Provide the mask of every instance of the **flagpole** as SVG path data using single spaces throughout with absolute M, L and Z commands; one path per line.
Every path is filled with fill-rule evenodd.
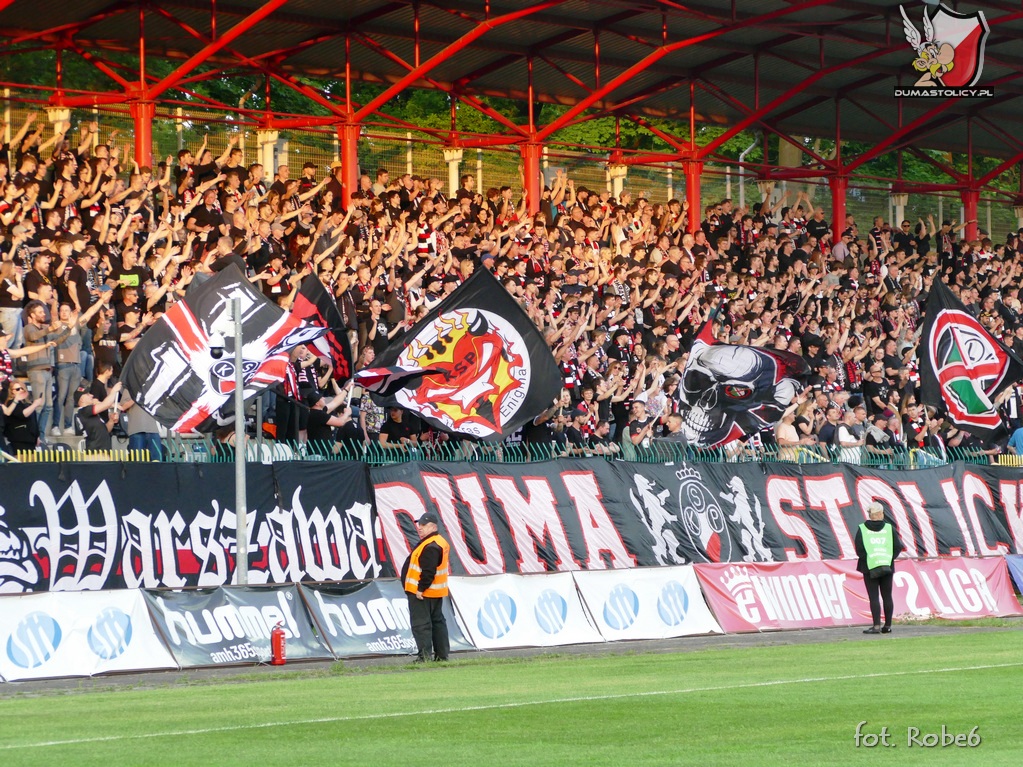
M 232 310 L 234 325 L 235 357 L 235 381 L 234 400 L 235 422 L 235 485 L 236 499 L 237 581 L 238 585 L 248 585 L 248 554 L 246 481 L 247 453 L 245 425 L 244 404 L 243 338 L 242 331 L 242 305 L 240 296 L 232 299 Z
M 259 458 L 256 460 L 262 461 L 263 449 L 263 397 L 261 393 L 260 395 L 256 397 L 255 404 L 256 409 L 255 416 L 256 454 Z

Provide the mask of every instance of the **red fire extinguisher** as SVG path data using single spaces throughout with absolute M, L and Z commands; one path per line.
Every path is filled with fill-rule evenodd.
M 270 637 L 271 641 L 271 665 L 284 665 L 286 662 L 286 641 L 285 632 L 283 628 L 283 623 L 279 622 L 271 631 Z

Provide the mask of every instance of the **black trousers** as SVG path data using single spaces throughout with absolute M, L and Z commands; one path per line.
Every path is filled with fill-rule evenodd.
M 299 421 L 299 408 L 296 402 L 278 394 L 275 409 L 276 441 L 294 445 L 298 443 Z
M 448 660 L 450 649 L 448 631 L 442 608 L 443 598 L 424 597 L 421 601 L 413 594 L 405 592 L 408 599 L 411 627 L 418 651 L 418 659 L 423 660 Z
M 893 586 L 893 574 L 887 574 L 876 579 L 864 574 L 864 580 L 866 588 L 874 627 L 881 625 L 881 610 L 883 602 L 884 614 L 884 627 L 891 627 L 894 609 L 892 592 Z

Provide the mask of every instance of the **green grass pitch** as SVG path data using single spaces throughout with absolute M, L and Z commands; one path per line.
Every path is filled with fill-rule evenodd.
M 1002 630 L 918 638 L 880 637 L 869 640 L 686 652 L 587 656 L 556 655 L 514 660 L 469 656 L 441 667 L 319 671 L 297 666 L 275 674 L 166 684 L 157 677 L 147 687 L 16 695 L 0 700 L 0 765 L 18 765 L 247 765 L 432 765 L 452 767 L 679 765 L 754 767 L 809 765 L 1018 765 L 1023 744 L 1023 718 L 1019 703 L 1023 680 L 1023 658 L 1018 631 Z M 980 744 L 941 747 L 942 725 L 948 735 L 978 735 Z M 886 726 L 892 746 L 865 747 Z M 855 745 L 857 725 L 863 720 L 861 744 Z M 917 728 L 917 743 L 909 744 L 910 728 Z

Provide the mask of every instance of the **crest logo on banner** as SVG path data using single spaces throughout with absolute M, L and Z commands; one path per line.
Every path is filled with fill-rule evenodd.
M 534 609 L 534 614 L 538 625 L 546 634 L 553 635 L 558 633 L 564 629 L 568 613 L 568 603 L 558 592 L 552 589 L 545 589 L 538 597 Z
M 632 475 L 636 488 L 630 491 L 630 498 L 654 539 L 652 550 L 659 564 L 685 564 L 693 562 L 723 562 L 732 560 L 732 541 L 725 514 L 710 488 L 706 485 L 700 472 L 686 465 L 673 474 L 679 481 L 676 507 L 670 503 L 671 491 L 639 474 Z M 753 547 L 755 537 L 762 538 L 763 524 L 758 500 L 755 512 L 750 507 L 740 480 L 740 487 L 734 494 L 722 494 L 721 497 L 737 505 L 736 515 L 730 517 L 742 527 L 743 540 Z M 754 512 L 760 520 L 758 528 L 753 519 Z
M 992 336 L 943 283 L 935 279 L 927 302 L 920 347 L 921 354 L 920 365 L 922 401 L 929 404 L 943 405 L 948 417 L 958 427 L 984 439 L 996 439 L 1003 431 L 1002 419 L 994 402 L 1015 382 L 1023 379 L 1023 361 Z
M 514 625 L 517 615 L 517 608 L 515 600 L 502 590 L 495 590 L 486 597 L 477 615 L 477 624 L 481 633 L 489 639 L 498 639 L 509 633 Z
M 356 372 L 356 379 L 378 396 L 388 392 L 398 406 L 410 410 L 441 431 L 459 433 L 482 441 L 502 440 L 550 406 L 551 400 L 561 391 L 561 373 L 548 343 L 524 310 L 488 270 L 479 269 L 402 336 L 395 338 L 374 362 L 379 367 Z
M 680 481 L 679 496 L 679 506 L 682 512 L 683 529 L 691 545 L 704 561 L 713 562 L 731 561 L 731 540 L 727 530 L 725 516 L 711 491 L 706 487 L 700 474 L 697 471 L 683 467 L 676 474 Z
M 635 621 L 638 615 L 639 607 L 639 599 L 636 592 L 623 584 L 618 584 L 611 591 L 604 605 L 603 616 L 605 623 L 614 630 L 622 631 L 630 627 Z
M 132 638 L 132 625 L 130 617 L 120 609 L 109 607 L 102 611 L 88 631 L 87 638 L 90 649 L 100 658 L 106 660 L 111 660 L 121 655 L 127 650 Z
M 509 321 L 491 312 L 481 309 L 459 309 L 439 315 L 412 338 L 398 360 L 398 366 L 435 369 L 424 376 L 418 388 L 400 390 L 395 394 L 399 404 L 422 414 L 431 416 L 450 430 L 490 437 L 503 431 L 503 425 L 513 418 L 524 402 L 524 392 L 529 388 L 530 370 L 525 363 L 529 356 L 522 337 Z
M 229 395 L 234 391 L 236 376 L 236 366 L 233 360 L 222 359 L 213 363 L 210 368 L 209 381 L 212 388 L 219 394 L 225 396 Z M 250 380 L 261 364 L 257 361 L 245 360 L 243 364 L 243 376 L 245 380 Z
M 684 621 L 689 609 L 689 597 L 683 585 L 677 581 L 671 580 L 663 587 L 659 596 L 657 605 L 658 614 L 665 625 L 670 626 L 678 626 Z
M 8 658 L 17 666 L 27 669 L 35 668 L 44 664 L 54 655 L 63 638 L 59 623 L 47 613 L 36 611 L 25 616 L 17 626 L 8 639 L 6 650 Z
M 963 311 L 944 310 L 935 319 L 928 342 L 935 373 L 942 391 L 943 398 L 950 412 L 957 422 L 970 423 L 981 428 L 992 429 L 1000 426 L 1000 419 L 992 404 L 993 396 L 1004 380 L 1009 368 L 1009 357 L 995 345 L 987 332 L 973 316 Z
M 990 31 L 983 12 L 961 13 L 938 3 L 934 11 L 924 6 L 920 28 L 911 20 L 905 6 L 900 6 L 905 38 L 916 54 L 911 67 L 918 77 L 912 87 L 895 89 L 896 97 L 993 97 L 993 89 L 975 87 L 983 72 L 985 48 Z

